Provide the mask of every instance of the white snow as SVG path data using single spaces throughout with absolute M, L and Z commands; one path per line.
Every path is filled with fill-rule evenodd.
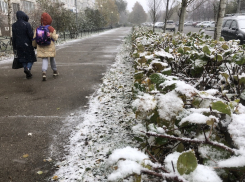
M 222 181 L 218 175 L 217 174 L 212 167 L 201 165 L 199 164 L 195 170 L 189 175 L 184 175 L 184 179 L 185 177 L 188 181 L 193 182 L 222 182 Z
M 193 113 L 188 116 L 182 119 L 180 123 L 178 124 L 181 125 L 186 122 L 187 122 L 187 121 L 191 123 L 202 124 L 206 124 L 206 122 L 209 118 L 209 117 L 202 115 L 204 114 L 197 113 Z
M 142 166 L 136 162 L 135 161 L 131 161 L 125 160 L 127 161 L 119 161 L 117 166 L 118 168 L 118 169 L 108 176 L 108 180 L 111 181 L 118 181 L 116 180 L 123 179 L 125 177 L 126 177 L 131 174 L 136 173 L 136 174 L 140 174 L 140 172 L 142 168 Z
M 155 109 L 157 104 L 157 102 L 154 98 L 154 96 L 149 95 L 151 94 L 146 94 L 146 92 L 143 96 L 139 96 L 139 98 L 135 100 L 132 104 L 132 106 L 138 110 L 139 111 L 144 112 L 148 112 Z
M 237 108 L 236 109 L 238 114 L 245 114 L 245 106 L 243 106 L 243 105 L 239 103 Z
M 171 56 L 173 55 L 163 50 L 159 50 L 161 51 L 156 51 L 153 53 L 157 56 L 163 57 L 164 58 L 172 59 L 175 57 Z
M 146 128 L 143 124 L 139 123 L 141 124 L 138 124 L 132 127 L 132 130 L 134 134 L 143 135 L 142 131 L 143 132 L 146 132 Z
M 233 141 L 234 141 L 238 148 L 245 150 L 245 120 L 245 114 L 239 114 L 241 115 L 233 114 L 232 117 L 233 119 L 231 123 L 229 124 L 228 129 L 229 132 Z M 245 156 L 245 151 L 243 155 Z
M 164 161 L 165 166 L 166 170 L 170 172 L 174 172 L 174 170 L 175 168 L 175 172 L 179 174 L 177 170 L 177 163 L 178 159 L 181 154 L 182 153 L 176 152 L 174 152 L 166 156 L 165 160 Z M 173 161 L 173 165 L 172 167 L 172 163 Z M 174 169 L 173 168 L 174 165 Z
M 234 156 L 230 158 L 225 160 L 219 161 L 218 164 L 219 167 L 241 167 L 245 166 L 245 156 Z
M 206 124 L 207 121 L 211 119 L 215 119 L 215 121 L 218 121 L 218 117 L 217 119 L 216 117 L 211 115 L 208 117 L 202 114 L 198 113 L 194 112 L 196 113 L 193 113 L 184 118 L 180 121 L 179 125 L 181 125 L 186 122 L 188 122 L 198 124 Z
M 133 82 L 131 78 L 134 71 L 133 69 L 132 62 L 129 58 L 129 51 L 125 51 L 130 48 L 123 44 L 120 49 L 115 62 L 106 73 L 103 79 L 103 82 L 98 90 L 90 97 L 88 110 L 84 111 L 74 112 L 70 113 L 73 115 L 67 118 L 68 122 L 75 121 L 80 123 L 74 130 L 70 138 L 70 144 L 65 147 L 68 153 L 65 160 L 58 162 L 59 170 L 54 175 L 58 176 L 60 181 L 70 182 L 81 181 L 95 181 L 104 180 L 109 175 L 110 167 L 108 170 L 105 166 L 105 162 L 109 154 L 115 149 L 135 145 L 130 134 L 132 132 L 126 129 L 130 123 L 135 121 L 135 115 L 130 105 L 131 97 L 132 93 L 131 90 Z
M 174 91 L 173 91 L 166 94 L 165 95 L 161 94 L 156 95 L 156 98 L 158 102 L 158 110 L 160 117 L 167 120 L 171 120 L 173 116 L 174 118 L 179 112 L 183 110 L 183 106 L 184 104 L 182 100 L 177 95 Z
M 141 162 L 145 159 L 148 159 L 148 156 L 143 153 L 137 149 L 135 148 L 133 148 L 129 146 L 126 147 L 122 149 L 117 149 L 114 151 L 113 152 L 108 159 L 108 161 L 106 161 L 110 164 L 113 164 L 117 162 L 119 159 L 124 158 L 127 160 L 135 161 L 140 162 Z

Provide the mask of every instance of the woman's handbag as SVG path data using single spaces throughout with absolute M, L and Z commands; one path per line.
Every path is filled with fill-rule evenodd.
M 16 69 L 23 68 L 23 67 L 22 63 L 18 61 L 17 51 L 15 49 L 14 52 L 14 58 L 12 66 L 12 69 Z
M 23 68 L 22 62 L 21 64 L 18 60 L 18 58 L 14 58 L 12 66 L 12 69 L 16 69 Z

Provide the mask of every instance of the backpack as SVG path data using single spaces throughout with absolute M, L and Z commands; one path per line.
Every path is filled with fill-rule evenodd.
M 39 26 L 36 31 L 36 37 L 35 39 L 38 45 L 50 45 L 51 41 L 49 29 L 47 28 L 51 25 L 47 25 L 45 26 Z

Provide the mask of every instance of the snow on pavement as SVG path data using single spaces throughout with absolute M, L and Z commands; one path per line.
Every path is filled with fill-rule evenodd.
M 131 59 L 129 55 L 130 49 L 127 44 L 123 44 L 116 58 L 116 62 L 112 65 L 110 70 L 105 75 L 103 79 L 103 83 L 97 91 L 90 98 L 88 110 L 84 113 L 81 111 L 81 116 L 76 118 L 81 120 L 80 123 L 73 132 L 70 139 L 70 144 L 65 147 L 69 151 L 69 155 L 66 156 L 66 160 L 58 163 L 59 169 L 53 176 L 57 175 L 60 182 L 85 181 L 108 181 L 107 177 L 111 170 L 106 164 L 106 160 L 114 149 L 121 148 L 128 146 L 133 146 L 132 139 L 130 132 L 130 126 L 135 119 L 135 116 L 130 106 L 132 93 L 133 75 L 134 72 Z M 76 119 L 75 115 L 74 118 L 68 117 L 71 119 Z

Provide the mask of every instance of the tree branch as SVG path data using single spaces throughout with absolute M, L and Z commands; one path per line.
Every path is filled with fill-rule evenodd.
M 170 180 L 176 182 L 189 182 L 187 181 L 183 178 L 173 174 L 164 173 L 160 174 L 153 171 L 147 170 L 141 170 L 141 174 L 142 173 L 155 176 L 159 177 L 163 179 Z
M 207 144 L 217 147 L 221 148 L 233 154 L 235 154 L 235 150 L 224 145 L 216 142 L 213 142 L 207 139 L 205 141 L 194 139 L 184 138 L 176 137 L 168 135 L 163 135 L 152 133 L 147 132 L 146 135 L 150 136 L 154 136 L 163 138 L 167 138 L 167 139 L 180 141 L 186 143 L 190 143 L 203 144 Z

